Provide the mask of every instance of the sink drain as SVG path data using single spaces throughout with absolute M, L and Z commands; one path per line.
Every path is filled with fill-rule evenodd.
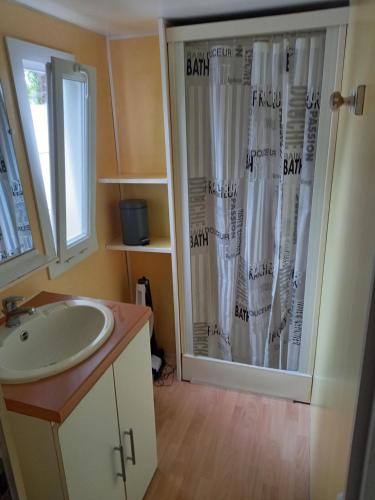
M 23 342 L 27 340 L 29 336 L 29 332 L 27 331 L 25 331 L 21 333 L 20 336 L 20 340 Z

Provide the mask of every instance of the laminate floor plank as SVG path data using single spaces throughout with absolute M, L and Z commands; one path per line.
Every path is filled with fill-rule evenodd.
M 159 465 L 144 500 L 309 500 L 309 406 L 285 400 L 204 385 L 176 382 L 169 386 L 154 386 Z

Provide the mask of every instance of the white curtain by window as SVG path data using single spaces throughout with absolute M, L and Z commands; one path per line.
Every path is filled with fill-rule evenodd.
M 21 254 L 33 248 L 32 236 L 21 183 L 15 156 L 4 103 L 0 93 L 0 263 L 10 258 Z
M 189 43 L 185 47 L 186 93 L 188 156 L 190 241 L 191 253 L 194 354 L 268 367 L 292 370 L 298 370 L 302 325 L 307 255 L 321 89 L 325 34 L 320 32 L 272 37 Z

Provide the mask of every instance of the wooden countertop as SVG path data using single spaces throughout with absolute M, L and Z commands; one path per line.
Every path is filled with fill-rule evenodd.
M 115 322 L 113 332 L 104 344 L 92 355 L 84 361 L 72 368 L 54 376 L 29 383 L 15 384 L 3 384 L 2 388 L 7 409 L 16 412 L 54 422 L 62 423 L 79 402 L 86 394 L 100 377 L 125 348 L 149 319 L 152 311 L 147 307 L 110 301 L 102 301 L 88 298 L 109 307 L 113 311 Z M 71 299 L 88 299 L 85 297 L 77 297 L 46 292 L 42 292 L 27 303 L 27 306 L 37 307 L 54 302 Z

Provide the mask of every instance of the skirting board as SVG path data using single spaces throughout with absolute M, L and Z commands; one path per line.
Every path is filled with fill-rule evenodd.
M 204 383 L 232 389 L 257 393 L 269 396 L 280 397 L 298 401 L 310 404 L 311 396 L 312 377 L 311 375 L 288 371 L 259 367 L 198 356 L 184 354 L 182 357 L 182 379 L 197 383 Z

